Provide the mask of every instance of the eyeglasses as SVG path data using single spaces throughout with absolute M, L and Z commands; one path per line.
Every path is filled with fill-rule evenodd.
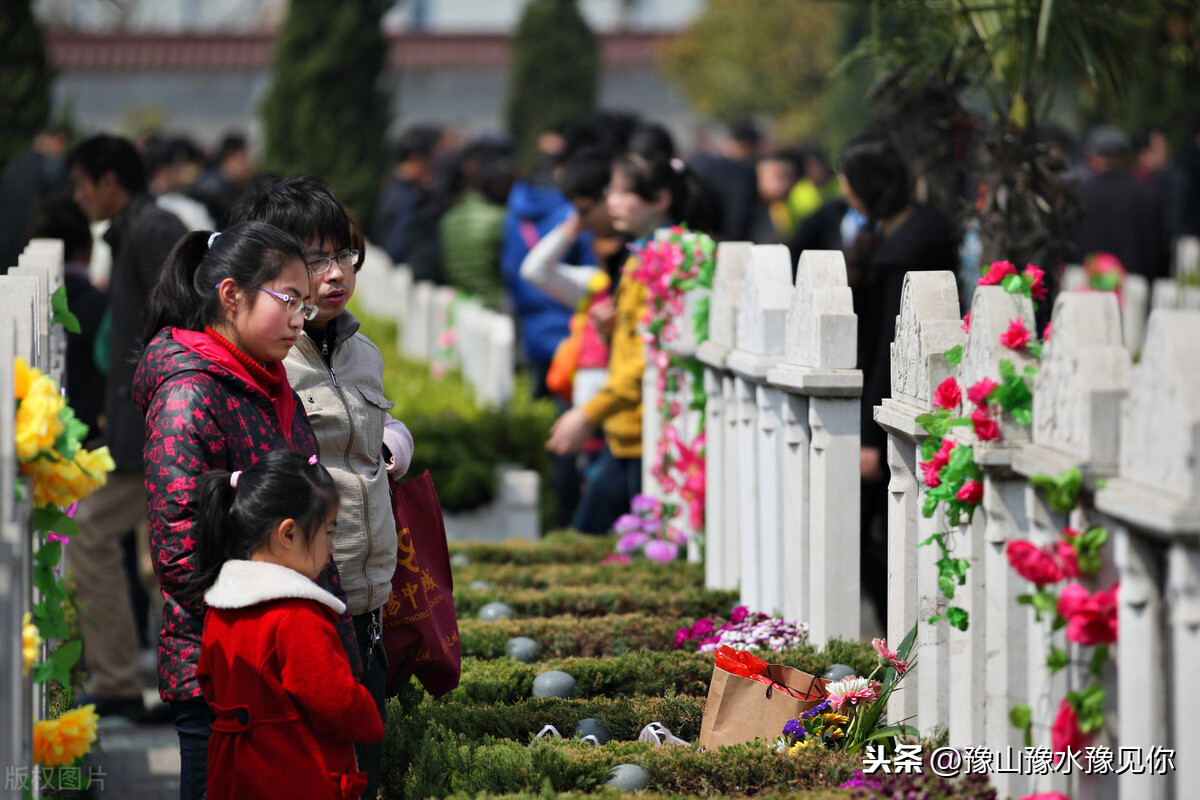
M 255 288 L 272 296 L 282 301 L 285 305 L 286 309 L 289 314 L 294 314 L 300 311 L 305 321 L 310 321 L 314 319 L 318 312 L 318 307 L 314 304 L 305 304 L 302 299 L 268 289 L 264 287 L 259 286 Z
M 361 251 L 354 249 L 349 249 L 333 257 L 317 257 L 306 262 L 311 274 L 315 276 L 323 274 L 330 269 L 335 260 L 343 269 L 348 269 L 358 264 Z

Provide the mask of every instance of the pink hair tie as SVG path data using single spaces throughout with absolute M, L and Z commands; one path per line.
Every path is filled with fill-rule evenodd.
M 242 472 L 241 470 L 236 470 L 231 473 L 230 478 L 230 484 L 231 488 L 236 489 Z
M 672 169 L 677 173 L 682 173 L 685 168 L 685 164 L 681 159 L 677 158 L 671 158 L 669 163 Z
M 308 460 L 308 465 L 318 465 L 318 455 L 313 453 Z

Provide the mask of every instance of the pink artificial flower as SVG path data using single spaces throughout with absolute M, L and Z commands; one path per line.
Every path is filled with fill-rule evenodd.
M 1024 796 L 1020 800 L 1072 800 L 1069 796 L 1059 792 L 1044 792 Z
M 968 391 L 968 399 L 977 406 L 982 406 L 987 404 L 987 399 L 991 392 L 998 384 L 990 378 L 985 377 L 973 385 Z
M 635 553 L 650 541 L 650 536 L 642 532 L 631 532 L 620 537 L 617 544 L 617 549 L 618 553 L 629 555 Z
M 1021 350 L 1026 347 L 1030 339 L 1030 332 L 1022 319 L 1018 318 L 1010 321 L 1009 327 L 1000 337 L 1000 343 L 1013 350 Z
M 1052 725 L 1051 733 L 1052 741 L 1052 752 L 1057 753 L 1065 753 L 1068 748 L 1075 752 L 1086 752 L 1088 737 L 1080 728 L 1076 712 L 1066 698 L 1060 702 L 1059 710 Z
M 902 675 L 906 672 L 909 662 L 900 660 L 897 651 L 891 650 L 887 647 L 886 639 L 876 638 L 872 640 L 872 645 L 876 651 L 882 665 L 889 666 L 895 669 L 898 675 Z
M 618 563 L 623 564 L 629 564 L 633 561 L 630 556 L 625 554 L 610 554 L 601 560 L 602 564 Z
M 940 472 L 941 466 L 932 461 L 928 462 L 920 462 L 919 465 L 923 472 L 923 481 L 928 488 L 937 488 L 940 484 Z
M 678 401 L 671 401 L 668 407 L 668 415 L 673 418 L 677 417 L 681 414 L 683 409 L 682 404 Z
M 730 616 L 730 622 L 735 624 L 743 621 L 749 616 L 750 612 L 746 606 L 737 606 L 732 609 Z
M 962 393 L 956 381 L 953 377 L 948 377 L 939 384 L 935 391 L 935 396 L 932 402 L 933 406 L 950 410 L 956 409 L 961 401 Z
M 714 626 L 711 618 L 701 618 L 696 621 L 692 628 L 692 635 L 697 637 L 706 636 L 714 631 Z
M 696 635 L 690 627 L 682 627 L 677 629 L 674 636 L 675 640 L 674 648 L 679 649 L 683 644 Z
M 983 485 L 976 481 L 971 480 L 964 483 L 955 496 L 957 500 L 969 505 L 977 504 L 982 500 L 983 494 Z
M 438 341 L 439 348 L 446 349 L 453 347 L 458 342 L 458 333 L 453 329 L 445 329 L 439 334 Z
M 613 532 L 620 534 L 627 534 L 641 529 L 643 520 L 642 518 L 632 513 L 626 513 L 617 518 L 613 525 Z
M 865 705 L 874 701 L 878 696 L 880 683 L 863 678 L 852 676 L 835 682 L 827 683 L 825 688 L 828 694 L 828 699 L 833 710 L 840 711 L 845 705 Z
M 666 537 L 667 541 L 676 544 L 684 544 L 687 540 L 687 535 L 683 530 L 673 525 L 667 526 Z M 679 509 L 675 509 L 676 516 L 679 512 Z
M 646 543 L 644 550 L 644 554 L 649 559 L 661 563 L 668 563 L 675 560 L 678 557 L 679 549 L 678 545 L 659 539 L 655 539 Z
M 1017 271 L 1013 264 L 1007 261 L 997 261 L 992 263 L 987 272 L 979 281 L 978 285 L 983 286 L 1001 284 L 1006 277 L 1010 275 L 1016 275 Z
M 1024 274 L 1032 278 L 1031 290 L 1031 296 L 1033 300 L 1044 300 L 1048 295 L 1048 291 L 1044 281 L 1045 272 L 1039 267 L 1029 263 L 1024 270 Z
M 1052 321 L 1048 321 L 1044 329 L 1043 334 L 1043 338 L 1044 342 L 1049 342 L 1051 337 Z
M 988 441 L 999 440 L 1001 437 L 1001 431 L 998 425 L 988 412 L 985 406 L 977 406 L 971 414 L 971 421 L 977 438 L 981 441 Z
M 670 355 L 664 350 L 659 350 L 654 354 L 653 359 L 654 365 L 660 370 L 666 370 L 670 365 Z
M 1057 608 L 1058 613 L 1067 620 L 1067 639 L 1078 644 L 1089 646 L 1100 644 L 1111 644 L 1116 642 L 1118 625 L 1117 612 L 1117 598 L 1118 584 L 1114 584 L 1109 590 L 1098 591 L 1090 596 L 1085 588 L 1076 582 L 1065 587 L 1059 597 Z
M 1081 577 L 1081 573 L 1078 561 L 1078 555 L 1074 547 L 1070 541 L 1060 539 L 1055 545 L 1055 553 L 1062 567 L 1063 572 L 1066 578 L 1076 579 Z
M 1042 586 L 1056 583 L 1064 579 L 1064 572 L 1052 553 L 1025 540 L 1009 540 L 1006 545 L 1006 555 L 1011 567 L 1022 577 L 1038 586 Z
M 64 535 L 53 532 L 47 532 L 47 540 L 50 542 L 56 542 L 65 544 L 69 542 L 69 536 Z
M 963 331 L 969 333 L 970 329 L 970 319 L 971 313 L 969 309 L 967 313 L 963 318 L 961 327 Z

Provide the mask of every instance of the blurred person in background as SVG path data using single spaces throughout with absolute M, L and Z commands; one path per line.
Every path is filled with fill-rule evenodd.
M 778 243 L 786 241 L 794 234 L 796 223 L 788 203 L 789 196 L 799 177 L 800 172 L 798 160 L 792 151 L 782 150 L 776 153 L 762 157 L 756 164 L 756 182 L 758 194 L 758 202 L 752 230 L 752 241 L 756 243 Z
M 445 209 L 436 189 L 435 161 L 439 153 L 444 131 L 439 127 L 428 125 L 416 125 L 408 128 L 401 135 L 396 147 L 396 165 L 393 172 L 386 180 L 379 195 L 373 223 L 374 237 L 387 252 L 395 264 L 409 266 L 416 280 L 443 282 L 439 240 L 438 223 Z
M 449 285 L 477 297 L 490 309 L 499 310 L 503 304 L 504 292 L 500 269 L 500 256 L 507 199 L 515 177 L 516 169 L 510 153 L 486 141 L 469 144 L 458 158 L 452 204 L 438 223 L 444 274 Z
M 206 205 L 219 230 L 229 225 L 231 209 L 242 192 L 246 190 L 255 172 L 255 167 L 245 135 L 237 132 L 228 132 L 224 136 L 212 157 L 213 162 L 208 170 L 185 183 L 190 185 L 189 194 Z
M 67 133 L 58 127 L 48 126 L 35 135 L 28 151 L 6 164 L 0 174 L 0 275 L 5 274 L 10 267 L 17 266 L 17 260 L 25 245 L 32 212 L 39 201 L 56 193 L 69 190 L 69 177 L 63 158 L 67 145 Z
M 156 204 L 179 218 L 189 230 L 216 230 L 216 222 L 204 204 L 182 192 L 196 179 L 197 167 L 203 157 L 197 146 L 185 137 L 161 138 L 157 137 L 149 141 L 144 156 L 147 171 L 149 192 L 154 195 Z
M 731 241 L 751 241 L 753 220 L 758 199 L 757 177 L 755 165 L 760 154 L 762 135 L 753 121 L 746 119 L 731 125 L 726 138 L 722 141 L 720 155 L 702 153 L 693 155 L 688 162 L 717 212 L 718 225 L 716 231 L 718 238 Z

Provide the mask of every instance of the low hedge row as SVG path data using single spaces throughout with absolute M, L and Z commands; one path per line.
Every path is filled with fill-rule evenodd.
M 664 564 L 646 560 L 641 560 L 630 564 L 612 563 L 566 563 L 527 565 L 479 563 L 454 568 L 455 583 L 464 587 L 477 580 L 485 581 L 497 589 L 528 588 L 546 589 L 552 587 L 609 585 L 608 586 L 671 588 L 690 588 L 704 585 L 704 565 L 678 562 Z
M 534 664 L 525 664 L 509 659 L 484 660 L 476 658 L 463 658 L 461 684 L 448 696 L 459 702 L 492 703 L 512 703 L 530 696 L 534 679 L 541 673 L 551 670 L 563 670 L 575 677 L 575 697 L 631 697 L 640 695 L 659 696 L 670 694 L 706 696 L 714 665 L 713 654 L 677 651 L 639 651 L 602 658 L 576 658 L 552 659 Z M 844 647 L 817 653 L 813 647 L 769 655 L 770 662 L 783 664 L 819 676 L 834 662 L 846 663 L 866 676 L 877 658 L 868 643 L 842 643 Z M 836 651 L 841 657 L 836 659 L 831 656 Z
M 608 586 L 586 587 L 556 587 L 549 589 L 474 590 L 457 584 L 453 595 L 458 618 L 474 617 L 485 604 L 500 600 L 511 607 L 516 617 L 545 617 L 561 615 L 594 616 L 640 612 L 657 613 L 672 619 L 691 619 L 728 613 L 738 597 L 737 591 L 709 591 L 701 588 L 651 589 L 632 591 L 627 587 Z
M 459 631 L 463 655 L 486 659 L 505 657 L 507 642 L 514 636 L 530 637 L 542 645 L 542 658 L 588 657 L 618 655 L 637 650 L 669 650 L 674 648 L 674 633 L 680 626 L 679 620 L 643 613 L 634 613 L 591 617 L 579 617 L 570 615 L 485 622 L 477 619 L 463 618 L 459 620 Z
M 612 536 L 592 536 L 565 531 L 550 532 L 538 541 L 514 540 L 502 543 L 478 542 L 451 542 L 449 546 L 452 554 L 463 554 L 474 564 L 478 563 L 512 565 L 563 563 L 584 563 L 593 564 L 614 553 L 617 539 Z
M 416 797 L 533 791 L 567 792 L 597 788 L 607 780 L 614 764 L 635 762 L 648 770 L 654 790 L 670 794 L 748 796 L 766 791 L 791 792 L 819 788 L 835 788 L 848 779 L 861 764 L 861 757 L 840 752 L 815 750 L 794 756 L 776 752 L 764 742 L 730 746 L 706 753 L 690 747 L 658 747 L 642 742 L 613 742 L 600 748 L 575 741 L 536 741 L 530 744 L 492 739 L 473 740 L 436 722 L 426 735 L 406 782 L 407 795 Z

